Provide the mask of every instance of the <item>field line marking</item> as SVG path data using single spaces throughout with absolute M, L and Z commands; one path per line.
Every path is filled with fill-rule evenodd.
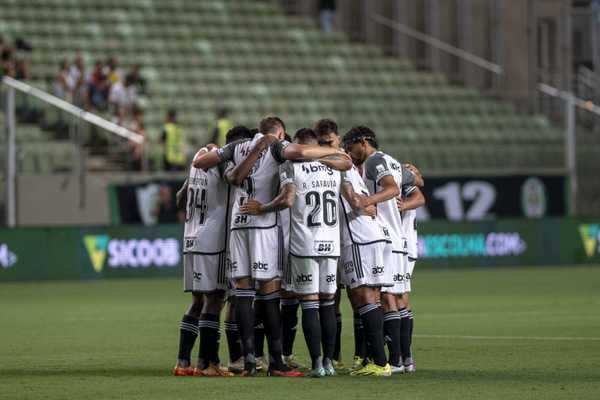
M 481 340 L 525 340 L 548 341 L 600 341 L 600 337 L 555 337 L 533 336 L 480 336 L 458 335 L 439 335 L 417 334 L 413 336 L 418 338 L 449 339 Z

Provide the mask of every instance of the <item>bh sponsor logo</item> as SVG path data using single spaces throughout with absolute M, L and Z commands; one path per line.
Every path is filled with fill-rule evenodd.
M 314 249 L 318 254 L 322 254 L 324 255 L 329 254 L 333 252 L 333 241 L 315 241 L 314 244 Z
M 161 267 L 174 268 L 180 263 L 180 250 L 179 241 L 173 238 L 161 239 L 113 239 L 106 235 L 87 235 L 83 237 L 83 244 L 86 249 L 93 268 L 95 272 L 100 273 L 106 264 L 111 268 L 132 268 Z
M 299 285 L 302 285 L 310 283 L 313 281 L 313 277 L 312 274 L 297 274 L 295 279 L 295 283 Z
M 6 244 L 1 244 L 0 242 L 0 267 L 7 269 L 15 265 L 18 260 L 18 258 L 16 254 L 12 252 Z
M 579 226 L 579 231 L 582 241 L 585 252 L 588 258 L 590 258 L 600 253 L 600 224 L 583 224 Z
M 419 256 L 427 258 L 481 257 L 498 257 L 517 256 L 523 254 L 527 248 L 527 243 L 518 232 L 491 232 L 489 233 L 459 234 L 427 235 L 421 235 L 418 240 L 418 248 Z

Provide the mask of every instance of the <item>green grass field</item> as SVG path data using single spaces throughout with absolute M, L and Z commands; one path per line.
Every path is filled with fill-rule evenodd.
M 481 270 L 419 271 L 414 282 L 415 292 L 412 299 L 415 317 L 414 353 L 418 369 L 416 375 L 381 378 L 340 376 L 326 379 L 240 378 L 176 378 L 169 375 L 176 356 L 179 320 L 188 302 L 188 296 L 180 292 L 180 280 L 122 280 L 86 282 L 0 283 L 0 399 L 247 399 L 295 398 L 310 399 L 388 398 L 418 399 L 600 399 L 600 266 L 550 268 L 512 268 Z M 352 317 L 345 302 L 343 356 L 348 363 L 352 356 Z M 296 352 L 302 360 L 308 361 L 301 332 L 296 340 Z M 226 360 L 226 343 L 223 339 L 223 356 Z

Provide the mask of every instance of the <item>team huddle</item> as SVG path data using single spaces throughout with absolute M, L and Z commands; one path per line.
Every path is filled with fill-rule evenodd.
M 354 127 L 341 139 L 336 122 L 329 119 L 319 120 L 313 129 L 299 129 L 292 139 L 286 135 L 284 122 L 275 116 L 261 120 L 258 131 L 239 126 L 228 131 L 225 147 L 208 146 L 199 150 L 193 160 L 189 176 L 178 195 L 178 205 L 187 210 L 184 234 L 184 290 L 192 293 L 193 301 L 181 320 L 179 353 L 174 375 L 219 376 L 253 376 L 263 368 L 269 376 L 305 376 L 293 354 L 299 308 L 302 308 L 301 325 L 312 364 L 309 374 L 314 377 L 333 376 L 341 365 L 341 318 L 339 307 L 341 292 L 345 288 L 354 312 L 354 360 L 350 375 L 389 376 L 393 373 L 410 373 L 416 371 L 411 351 L 413 319 L 408 296 L 417 255 L 416 209 L 426 201 L 419 188 L 423 186 L 423 178 L 415 166 L 401 163 L 379 150 L 375 132 L 364 126 Z M 225 327 L 229 351 L 229 368 L 221 368 L 219 355 L 220 314 L 226 303 L 227 307 Z M 200 341 L 198 363 L 192 367 L 191 352 L 198 336 Z M 268 347 L 268 361 L 263 352 L 265 336 Z

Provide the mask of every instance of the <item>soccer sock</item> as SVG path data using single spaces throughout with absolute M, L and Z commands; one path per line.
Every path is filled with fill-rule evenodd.
M 411 355 L 410 352 L 410 324 L 409 320 L 408 311 L 403 307 L 399 312 L 401 317 L 400 328 L 400 338 L 401 356 L 404 361 L 409 360 Z
M 413 332 L 414 320 L 412 310 L 408 310 L 408 315 L 409 335 L 408 348 L 409 352 L 408 357 L 410 358 L 409 363 L 409 364 L 413 362 L 412 357 L 412 342 Z M 405 362 L 407 361 L 405 358 Z
M 230 362 L 234 362 L 238 360 L 242 355 L 239 332 L 238 331 L 237 323 L 231 322 L 226 321 L 224 325 L 228 344 Z
M 264 324 L 264 318 L 263 316 L 264 312 L 263 301 L 262 296 L 257 294 L 255 297 L 254 306 L 254 333 L 255 355 L 257 357 L 264 357 L 264 341 L 265 337 Z
M 319 301 L 301 301 L 302 313 L 302 326 L 306 342 L 312 362 L 312 369 L 316 368 L 321 358 L 321 326 L 319 320 Z
M 277 370 L 283 370 L 285 369 L 282 358 L 281 323 L 280 298 L 280 291 L 276 291 L 263 296 L 263 305 L 264 311 L 263 315 L 264 319 L 263 322 L 268 341 L 270 362 L 270 368 Z
M 389 355 L 388 359 L 390 364 L 395 366 L 399 366 L 401 361 L 400 360 L 401 351 L 400 344 L 400 314 L 396 311 L 391 312 L 384 313 L 384 333 L 388 345 Z
M 203 313 L 201 315 L 198 323 L 200 336 L 200 345 L 198 367 L 202 369 L 207 368 L 210 362 L 218 363 L 219 321 L 219 317 L 218 315 Z
M 242 352 L 245 359 L 245 370 L 255 366 L 254 345 L 254 315 L 253 304 L 255 293 L 255 289 L 236 289 L 235 293 L 236 297 L 235 315 L 241 342 Z
M 180 338 L 179 343 L 178 364 L 183 367 L 188 367 L 191 363 L 191 353 L 198 335 L 198 319 L 192 316 L 185 314 L 182 318 L 180 324 Z
M 354 312 L 354 335 L 355 347 L 354 356 L 359 357 L 364 359 L 366 356 L 366 342 L 362 322 L 360 316 L 358 312 Z
M 289 356 L 293 354 L 293 347 L 297 330 L 299 301 L 298 299 L 281 299 L 282 336 L 282 350 L 284 356 Z
M 337 313 L 336 316 L 336 341 L 335 343 L 333 359 L 337 361 L 340 361 L 341 357 L 341 342 L 342 322 L 342 318 L 341 314 Z
M 337 330 L 335 315 L 335 300 L 324 300 L 320 302 L 319 311 L 319 316 L 322 338 L 323 358 L 326 359 L 332 360 L 334 355 L 336 334 L 336 328 Z
M 358 311 L 361 317 L 367 342 L 370 345 L 371 355 L 375 364 L 379 366 L 385 366 L 387 362 L 386 358 L 383 331 L 383 312 L 380 306 L 376 304 L 367 304 L 360 307 Z

